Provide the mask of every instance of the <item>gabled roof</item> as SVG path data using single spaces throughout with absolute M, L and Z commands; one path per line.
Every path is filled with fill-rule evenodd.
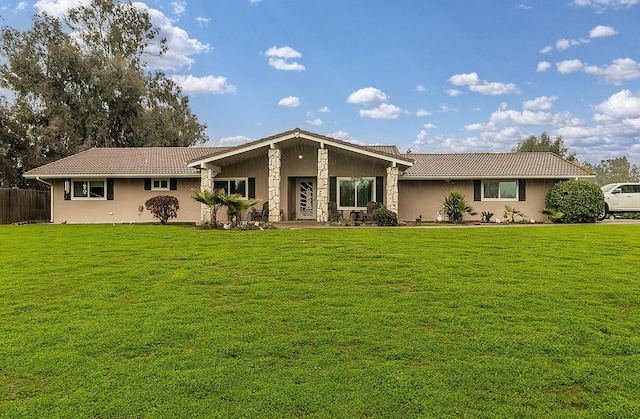
M 409 179 L 458 179 L 481 178 L 554 178 L 561 179 L 594 177 L 594 174 L 574 163 L 560 157 L 550 152 L 510 152 L 506 153 L 479 153 L 457 154 L 408 154 L 415 161 L 414 165 L 406 170 L 402 177 Z
M 93 148 L 34 169 L 25 173 L 25 178 L 54 178 L 87 176 L 98 177 L 137 177 L 152 176 L 199 177 L 199 171 L 186 165 L 188 161 L 223 150 L 223 147 L 145 147 L 141 148 Z
M 388 161 L 401 166 L 408 167 L 413 164 L 413 159 L 408 156 L 404 156 L 398 153 L 396 146 L 363 146 L 306 131 L 296 128 L 296 129 L 260 139 L 231 148 L 222 151 L 218 151 L 206 156 L 194 159 L 189 162 L 189 167 L 199 167 L 204 164 L 211 163 L 227 158 L 235 156 L 261 148 L 268 147 L 275 147 L 279 143 L 295 139 L 302 139 L 319 143 L 325 146 L 335 147 L 344 150 Z

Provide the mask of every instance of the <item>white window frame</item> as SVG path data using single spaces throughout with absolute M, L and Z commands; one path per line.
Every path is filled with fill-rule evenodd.
M 107 200 L 107 179 L 71 179 L 71 189 L 70 194 L 71 200 L 93 200 L 91 201 L 100 200 Z M 102 182 L 103 184 L 104 196 L 100 197 L 90 197 L 90 182 Z M 75 196 L 75 183 L 87 183 L 87 190 L 88 196 Z
M 151 181 L 151 190 L 154 191 L 166 191 L 170 190 L 170 179 L 168 178 L 152 178 Z M 154 183 L 159 182 L 162 186 L 162 182 L 166 182 L 166 187 L 160 186 L 156 187 Z
M 351 181 L 356 182 L 365 180 L 372 181 L 372 194 L 371 201 L 376 201 L 376 177 L 360 177 L 356 178 L 352 177 L 336 177 L 336 190 L 337 210 L 366 210 L 366 203 L 364 207 L 352 206 L 343 206 L 340 201 L 341 201 L 341 195 L 340 191 L 341 187 L 341 181 Z M 354 195 L 356 206 L 357 204 L 357 185 L 354 185 Z
M 519 184 L 518 180 L 508 179 L 492 179 L 490 180 L 482 180 L 482 192 L 481 196 L 483 201 L 519 201 Z M 504 198 L 500 197 L 501 190 L 500 183 L 515 183 L 515 196 L 513 197 Z M 488 183 L 498 183 L 498 190 L 499 198 L 489 198 L 485 197 L 485 185 Z
M 213 178 L 213 187 L 215 190 L 215 182 L 227 182 L 227 191 L 231 194 L 230 182 L 244 181 L 245 183 L 245 193 L 246 194 L 242 195 L 243 200 L 248 198 L 249 188 L 249 183 L 248 178 Z

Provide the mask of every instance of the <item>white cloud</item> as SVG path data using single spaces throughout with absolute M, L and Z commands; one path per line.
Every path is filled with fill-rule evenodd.
M 318 112 L 324 113 L 328 113 L 330 112 L 330 108 L 328 107 L 323 107 L 319 109 Z
M 373 106 L 381 104 L 387 102 L 388 98 L 386 94 L 380 90 L 371 86 L 366 88 L 360 89 L 350 94 L 346 101 L 349 103 Z
M 552 46 L 546 46 L 540 50 L 540 53 L 543 54 L 547 54 L 554 50 Z
M 534 109 L 547 110 L 551 109 L 553 105 L 553 102 L 557 100 L 557 96 L 545 97 L 547 96 L 542 96 L 537 98 L 523 102 L 522 106 L 524 110 L 525 109 L 530 110 Z
M 637 62 L 630 58 L 614 59 L 613 64 L 604 67 L 592 66 L 586 66 L 584 69 L 585 73 L 594 75 L 603 76 L 607 82 L 619 85 L 624 81 L 628 80 L 632 80 L 640 78 L 640 63 Z
M 423 85 L 419 84 L 418 86 L 417 84 L 416 91 L 421 92 L 425 92 L 426 90 L 426 89 Z
M 590 31 L 590 35 L 589 33 L 590 38 L 596 38 L 612 36 L 617 34 L 617 31 L 612 27 L 600 25 L 598 25 Z
M 486 95 L 502 95 L 514 93 L 519 93 L 519 90 L 515 84 L 511 83 L 485 82 L 481 84 L 469 86 L 469 90 Z
M 628 8 L 637 4 L 639 4 L 639 0 L 573 0 L 572 4 L 578 6 L 590 6 L 595 8 L 600 11 L 609 8 L 619 9 L 620 8 Z
M 235 93 L 237 88 L 233 85 L 228 83 L 226 77 L 216 77 L 211 75 L 203 77 L 195 77 L 191 75 L 184 76 L 180 75 L 174 75 L 169 77 L 176 82 L 182 89 L 185 94 L 196 94 L 200 93 L 209 94 L 222 94 Z
M 469 86 L 477 84 L 481 81 L 479 79 L 478 74 L 474 72 L 470 73 L 459 74 L 452 76 L 448 81 L 452 84 L 456 86 Z
M 427 111 L 423 109 L 418 109 L 416 112 L 416 116 L 419 117 L 426 117 L 432 115 L 432 113 Z
M 448 94 L 448 95 L 452 97 L 456 97 L 464 93 L 464 92 L 461 91 L 456 89 L 449 89 L 444 92 Z
M 175 15 L 181 15 L 185 13 L 187 4 L 186 1 L 179 0 L 181 1 L 173 1 L 171 4 L 172 8 L 173 6 L 173 11 Z
M 322 125 L 323 121 L 319 118 L 316 118 L 312 120 L 307 120 L 306 122 L 311 125 L 315 126 L 319 126 Z
M 446 105 L 441 105 L 440 108 L 440 112 L 444 113 L 455 112 L 459 112 L 459 109 L 450 107 Z
M 435 129 L 439 128 L 435 125 L 431 123 L 427 123 L 423 125 L 423 128 L 426 130 L 431 129 Z
M 77 7 L 86 2 L 79 0 L 39 0 L 33 5 L 38 11 L 40 13 L 45 12 L 50 15 L 56 17 L 61 17 L 65 14 L 67 10 Z
M 251 141 L 251 139 L 247 137 L 243 136 L 233 136 L 229 137 L 225 137 L 221 138 L 216 142 L 213 144 L 224 146 L 233 146 L 246 143 Z M 208 144 L 204 144 L 205 147 Z
M 398 119 L 399 115 L 402 113 L 402 109 L 394 105 L 383 103 L 376 108 L 364 110 L 360 110 L 360 116 L 364 118 L 376 119 L 389 120 L 393 120 Z
M 211 19 L 210 18 L 200 17 L 196 17 L 196 19 L 195 19 L 199 26 L 207 26 Z
M 489 81 L 480 80 L 476 72 L 471 73 L 458 74 L 451 77 L 448 81 L 455 86 L 468 86 L 469 90 L 486 95 L 501 95 L 515 93 L 519 93 L 519 90 L 515 84 L 511 83 L 487 82 Z
M 263 0 L 249 0 L 249 3 L 254 4 L 258 4 Z
M 583 68 L 583 63 L 577 59 L 567 60 L 556 63 L 556 66 L 559 73 L 563 74 L 567 74 L 579 71 Z
M 294 96 L 290 96 L 280 100 L 278 104 L 279 106 L 290 107 L 298 107 L 302 104 L 299 98 Z
M 537 72 L 545 72 L 549 69 L 551 68 L 551 63 L 550 63 L 546 61 L 542 61 L 538 63 L 537 68 Z
M 613 119 L 628 118 L 640 118 L 640 93 L 633 94 L 628 90 L 623 90 L 611 96 L 605 101 L 594 108 L 602 114 L 608 116 Z
M 357 144 L 364 145 L 364 143 L 358 140 L 353 137 L 347 132 L 341 130 L 336 132 L 328 134 L 327 135 L 328 137 Z
M 24 1 L 23 1 L 19 3 L 18 4 L 15 9 L 17 11 L 25 10 L 28 5 L 28 3 Z
M 289 61 L 292 59 L 301 58 L 302 54 L 292 48 L 287 46 L 278 48 L 274 46 L 268 49 L 265 54 L 269 59 L 269 65 L 279 70 L 288 71 L 301 71 L 305 70 L 304 65 L 294 61 Z

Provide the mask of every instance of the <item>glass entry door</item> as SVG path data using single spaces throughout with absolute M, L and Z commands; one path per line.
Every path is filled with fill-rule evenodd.
M 308 179 L 298 179 L 296 183 L 297 189 L 297 212 L 296 216 L 298 220 L 316 220 L 315 185 L 315 179 L 310 178 Z

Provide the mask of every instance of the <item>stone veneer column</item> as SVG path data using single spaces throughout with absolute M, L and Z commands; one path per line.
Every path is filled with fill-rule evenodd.
M 328 150 L 321 148 L 318 151 L 318 168 L 317 181 L 316 204 L 317 221 L 323 223 L 328 221 L 329 182 L 329 171 Z
M 202 168 L 200 174 L 201 172 L 201 191 L 212 191 L 213 185 L 213 171 L 209 168 Z M 209 207 L 205 204 L 201 204 L 201 216 L 202 222 L 211 222 L 211 211 Z
M 388 167 L 386 170 L 387 174 L 386 179 L 386 199 L 385 201 L 387 209 L 394 212 L 398 215 L 398 179 L 399 171 L 398 167 Z
M 269 204 L 269 222 L 280 222 L 280 211 L 281 207 L 280 205 L 281 193 L 280 189 L 281 179 L 281 155 L 282 153 L 280 149 L 268 149 L 269 164 L 268 194 Z

